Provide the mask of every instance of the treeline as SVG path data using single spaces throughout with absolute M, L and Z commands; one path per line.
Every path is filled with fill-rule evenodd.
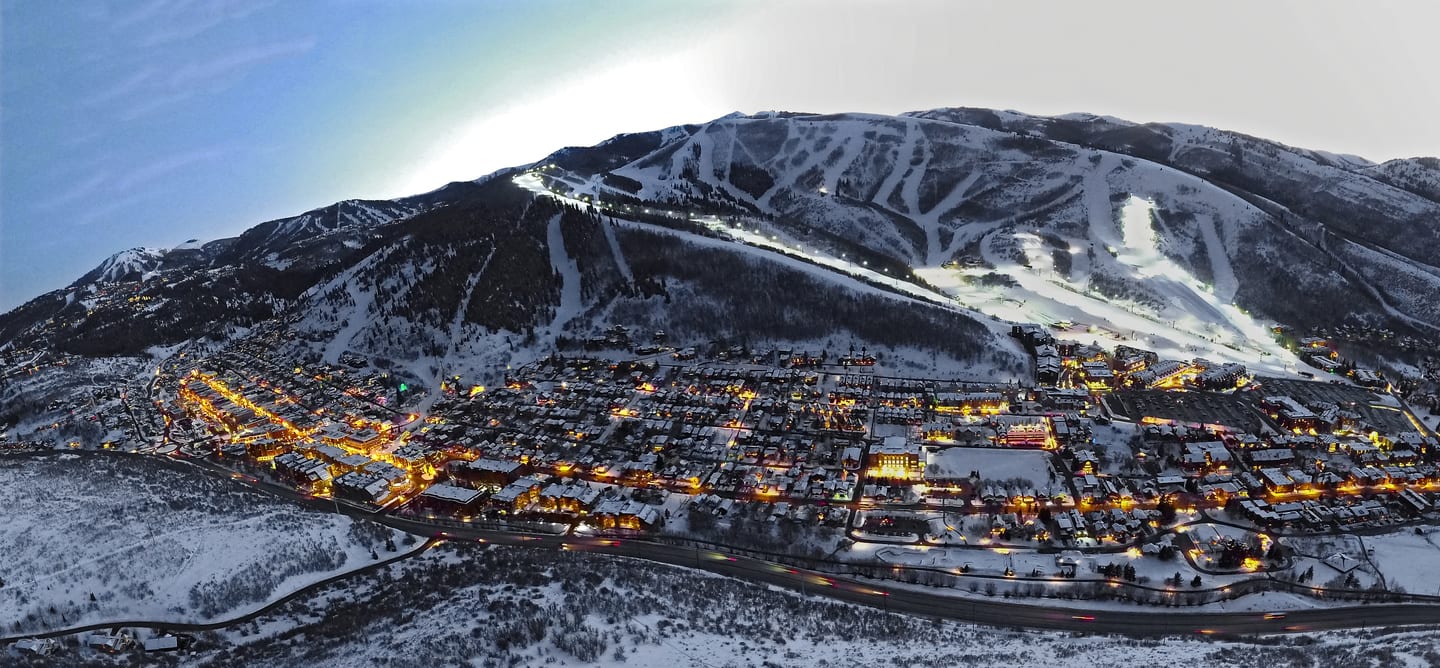
M 756 339 L 808 340 L 846 333 L 862 340 L 892 346 L 908 346 L 946 353 L 960 360 L 977 360 L 992 338 L 984 326 L 960 314 L 900 297 L 889 297 L 848 289 L 804 272 L 733 251 L 702 247 L 668 235 L 626 230 L 619 237 L 637 283 L 650 287 L 667 302 L 659 313 L 649 313 L 656 327 L 700 338 L 722 333 Z M 636 319 L 646 319 L 646 313 L 636 312 Z

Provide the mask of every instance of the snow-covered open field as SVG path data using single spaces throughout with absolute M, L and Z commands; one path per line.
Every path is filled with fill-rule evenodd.
M 397 550 L 409 549 L 403 535 L 378 525 L 356 523 L 347 517 L 313 512 L 223 480 L 135 456 L 62 454 L 0 457 L 0 487 L 7 494 L 4 522 L 0 524 L 0 622 L 8 633 L 61 628 L 120 619 L 198 621 L 228 617 L 251 611 L 300 587 L 371 562 L 394 554 L 386 548 L 389 539 Z
M 952 447 L 940 450 L 928 456 L 925 471 L 926 476 L 939 478 L 967 477 L 971 471 L 978 471 L 981 479 L 996 481 L 1018 478 L 1027 480 L 1036 485 L 1043 485 L 1049 478 L 1050 455 L 1044 451 L 985 448 Z
M 1386 586 L 1392 589 L 1398 586 L 1410 593 L 1433 595 L 1440 591 L 1440 577 L 1436 567 L 1440 562 L 1440 537 L 1435 536 L 1433 528 L 1425 527 L 1422 534 L 1416 534 L 1412 529 L 1384 535 L 1363 537 L 1363 542 L 1371 560 L 1384 577 Z

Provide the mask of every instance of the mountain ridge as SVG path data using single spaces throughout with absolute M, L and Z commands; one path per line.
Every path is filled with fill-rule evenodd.
M 255 226 L 232 238 L 117 253 L 63 290 L 48 293 L 0 317 L 0 346 L 53 344 L 87 354 L 128 353 L 199 336 L 222 336 L 277 317 L 291 322 L 326 360 L 351 347 L 370 357 L 440 358 L 486 341 L 543 339 L 550 344 L 583 339 L 618 314 L 664 325 L 656 301 L 677 290 L 740 314 L 739 288 L 693 275 L 680 287 L 681 266 L 630 273 L 631 266 L 655 268 L 639 240 L 671 228 L 691 237 L 736 240 L 818 264 L 837 275 L 815 289 L 847 295 L 855 278 L 894 293 L 930 289 L 963 321 L 1070 320 L 1067 300 L 1108 313 L 1097 320 L 1119 337 L 1130 324 L 1182 348 L 1235 347 L 1268 356 L 1258 317 L 1304 329 L 1348 323 L 1431 335 L 1440 329 L 1440 308 L 1424 298 L 1440 290 L 1440 270 L 1425 260 L 1440 253 L 1440 161 L 1424 157 L 1375 163 L 1195 125 L 1133 122 L 1086 113 L 1042 118 L 1016 112 L 956 107 L 895 115 L 767 112 L 618 135 L 592 147 L 563 147 L 537 162 L 395 200 L 347 200 Z M 736 266 L 772 266 L 777 259 L 731 247 Z M 808 312 L 822 338 L 855 331 Z M 149 309 L 114 308 L 115 287 Z M 545 188 L 526 193 L 510 181 L 532 177 Z M 563 299 L 569 320 L 552 323 Z M 711 335 L 745 335 L 715 324 Z M 356 286 L 375 291 L 364 305 Z

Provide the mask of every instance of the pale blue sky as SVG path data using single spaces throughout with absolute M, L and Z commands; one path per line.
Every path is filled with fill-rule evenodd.
M 734 110 L 870 111 L 888 113 L 942 106 L 991 106 L 1038 113 L 1087 111 L 1131 118 L 1202 123 L 1377 160 L 1440 153 L 1440 89 L 1430 84 L 1440 51 L 1428 33 L 1440 18 L 1427 2 L 1000 2 L 607 2 L 414 0 L 144 0 L 109 2 L 0 1 L 0 310 L 64 285 L 117 250 L 234 235 L 254 224 L 348 198 L 406 195 L 539 158 L 560 146 L 595 143 L 613 134 L 706 120 Z

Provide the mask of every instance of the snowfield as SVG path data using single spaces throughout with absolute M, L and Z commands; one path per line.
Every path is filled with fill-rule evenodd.
M 0 457 L 0 483 L 8 497 L 4 524 L 0 524 L 0 622 L 8 632 L 40 631 L 113 620 L 168 620 L 198 622 L 243 614 L 304 586 L 334 575 L 396 553 L 386 549 L 387 540 L 405 550 L 403 534 L 378 525 L 356 523 L 347 517 L 312 512 L 224 480 L 134 456 L 67 453 Z
M 1383 535 L 1363 537 L 1363 543 L 1369 554 L 1370 559 L 1384 577 L 1386 585 L 1393 590 L 1398 586 L 1407 592 L 1418 594 L 1437 594 L 1440 590 L 1440 582 L 1435 575 L 1435 565 L 1440 562 L 1440 539 L 1436 536 L 1434 527 L 1424 527 L 1419 535 L 1412 530 Z
M 953 447 L 940 450 L 928 456 L 925 471 L 926 476 L 932 478 L 952 478 L 967 477 L 972 470 L 978 472 L 981 479 L 991 481 L 1001 481 L 1018 478 L 1029 481 L 1032 485 L 1041 486 L 1050 478 L 1050 455 L 1043 451 L 988 448 Z

